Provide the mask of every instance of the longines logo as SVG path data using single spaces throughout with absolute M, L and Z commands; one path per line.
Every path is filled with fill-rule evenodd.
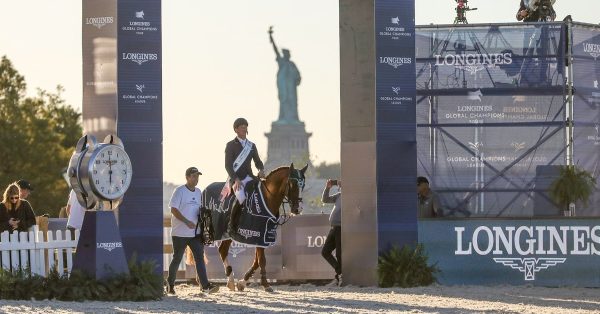
M 473 150 L 476 152 L 479 152 L 483 145 L 483 143 L 479 142 L 468 142 L 468 146 Z
M 246 229 L 238 228 L 238 233 L 242 236 L 247 239 L 253 237 L 260 237 L 261 233 L 257 231 Z
M 110 252 L 115 249 L 118 248 L 122 248 L 122 242 L 105 242 L 103 243 L 97 243 L 97 249 L 104 249 Z
M 391 17 L 390 22 L 391 23 L 386 26 L 380 31 L 379 31 L 378 35 L 383 38 L 387 37 L 392 40 L 398 40 L 402 37 L 409 38 L 413 37 L 412 32 L 408 32 L 405 27 L 400 26 L 402 25 L 399 15 L 395 17 Z
M 387 64 L 395 68 L 396 69 L 401 66 L 405 64 L 412 64 L 412 58 L 398 57 L 380 57 L 379 60 L 380 64 Z
M 493 258 L 495 262 L 519 271 L 525 274 L 525 281 L 531 281 L 535 280 L 535 273 L 545 269 L 547 269 L 551 266 L 555 266 L 566 261 L 566 258 Z
M 260 214 L 262 213 L 258 196 L 258 193 L 253 193 L 252 197 L 253 196 L 255 208 L 258 214 Z
M 589 53 L 595 59 L 597 59 L 600 55 L 600 44 L 587 43 L 583 43 L 584 52 Z
M 245 244 L 233 241 L 230 246 L 229 249 L 229 254 L 234 258 L 235 258 L 240 254 L 245 251 L 248 247 L 249 249 L 251 247 Z M 220 246 L 221 241 L 215 241 L 208 246 L 218 248 L 219 244 Z
M 511 145 L 514 149 L 515 153 L 520 151 L 526 148 L 526 142 L 520 142 L 522 143 L 516 142 L 512 142 Z
M 133 16 L 135 19 L 129 21 L 125 26 L 120 27 L 124 31 L 134 32 L 137 35 L 144 35 L 145 32 L 154 32 L 158 31 L 158 27 L 152 25 L 152 22 L 145 20 L 146 15 L 143 10 L 141 11 L 135 11 Z
M 590 135 L 586 138 L 590 141 L 594 141 L 594 145 L 600 145 L 600 125 L 596 123 L 594 127 L 595 133 L 594 135 Z
M 103 27 L 108 24 L 112 24 L 114 21 L 114 17 L 108 16 L 110 17 L 96 17 L 86 18 L 86 25 L 92 25 L 99 29 Z
M 568 258 L 556 256 L 585 255 L 600 255 L 600 249 L 596 249 L 600 243 L 600 226 L 518 226 L 493 227 L 479 226 L 474 230 L 469 239 L 464 240 L 465 227 L 455 227 L 457 245 L 454 255 L 473 255 L 486 256 L 492 254 L 500 257 L 492 258 L 493 261 L 524 273 L 525 281 L 535 280 L 535 274 L 550 267 L 565 263 Z M 569 243 L 574 245 L 569 249 Z
M 512 53 L 499 53 L 497 54 L 448 54 L 444 56 L 440 55 L 435 55 L 436 65 L 451 65 L 461 69 L 463 69 L 473 75 L 482 70 L 488 67 L 494 67 L 500 65 L 513 64 Z
M 136 84 L 136 89 L 141 93 L 143 93 L 143 91 L 145 87 L 145 85 L 143 84 Z
M 307 243 L 308 241 L 307 247 L 312 248 L 319 247 L 317 248 L 323 247 L 324 244 L 326 239 L 326 236 L 307 236 Z
M 125 60 L 129 60 L 136 63 L 141 66 L 142 64 L 147 62 L 150 61 L 154 61 L 158 60 L 158 54 L 148 53 L 122 53 L 122 59 Z
M 392 87 L 392 91 L 397 95 L 400 93 L 398 92 L 402 89 L 399 87 Z

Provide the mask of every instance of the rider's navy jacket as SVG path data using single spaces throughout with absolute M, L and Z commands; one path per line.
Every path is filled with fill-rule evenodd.
M 264 170 L 264 165 L 260 158 L 255 144 L 253 144 L 252 149 L 250 153 L 236 173 L 233 169 L 233 164 L 237 157 L 243 149 L 242 145 L 236 136 L 232 141 L 227 143 L 225 151 L 225 167 L 230 179 L 232 184 L 235 178 L 242 180 L 247 176 L 254 176 L 252 172 L 251 164 L 251 160 L 254 160 L 255 167 L 260 170 Z

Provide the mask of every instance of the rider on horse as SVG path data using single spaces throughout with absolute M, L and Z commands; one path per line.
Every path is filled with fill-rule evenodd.
M 237 201 L 232 210 L 229 222 L 229 234 L 232 235 L 237 231 L 238 220 L 246 198 L 246 193 L 251 194 L 253 188 L 256 184 L 248 184 L 257 178 L 252 174 L 251 160 L 254 160 L 255 167 L 259 170 L 258 177 L 264 178 L 264 166 L 260 158 L 255 144 L 251 142 L 247 139 L 248 130 L 248 121 L 243 118 L 239 118 L 234 121 L 233 127 L 237 136 L 226 145 L 225 154 L 225 167 L 229 177 L 227 184 L 232 189 L 235 194 Z M 250 188 L 247 191 L 246 187 Z

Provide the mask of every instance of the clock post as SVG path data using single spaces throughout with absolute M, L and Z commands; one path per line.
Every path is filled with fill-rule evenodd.
M 80 204 L 88 209 L 85 213 L 76 252 L 73 261 L 73 270 L 79 270 L 97 279 L 101 279 L 129 272 L 121 237 L 114 213 L 121 201 L 131 182 L 132 170 L 131 162 L 120 139 L 113 135 L 108 135 L 102 143 L 98 143 L 94 136 L 86 135 L 79 140 L 76 147 L 76 151 L 69 163 L 68 173 L 70 182 Z

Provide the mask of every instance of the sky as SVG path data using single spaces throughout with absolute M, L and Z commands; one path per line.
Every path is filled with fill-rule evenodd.
M 185 168 L 196 165 L 203 173 L 200 185 L 205 186 L 214 181 L 222 181 L 226 178 L 223 162 L 225 144 L 234 137 L 232 123 L 238 116 L 249 119 L 249 139 L 256 143 L 263 161 L 267 158 L 267 143 L 264 133 L 270 131 L 271 122 L 277 119 L 279 108 L 276 85 L 277 63 L 266 31 L 273 24 L 275 40 L 279 47 L 288 49 L 302 76 L 302 82 L 298 88 L 299 116 L 312 136 L 309 141 L 311 158 L 315 163 L 340 161 L 338 0 L 264 0 L 256 1 L 234 0 L 166 0 L 162 2 L 163 77 L 164 181 L 183 183 Z M 6 55 L 27 81 L 29 94 L 34 95 L 37 88 L 52 90 L 59 84 L 65 88 L 63 96 L 71 106 L 81 110 L 82 95 L 81 38 L 81 0 L 0 0 L 0 55 Z M 519 0 L 469 0 L 469 6 L 479 8 L 466 14 L 470 23 L 513 22 Z M 455 0 L 418 0 L 416 4 L 416 24 L 446 24 L 454 21 Z M 600 3 L 596 0 L 558 0 L 554 6 L 559 20 L 570 13 L 575 21 L 598 24 L 600 20 Z

